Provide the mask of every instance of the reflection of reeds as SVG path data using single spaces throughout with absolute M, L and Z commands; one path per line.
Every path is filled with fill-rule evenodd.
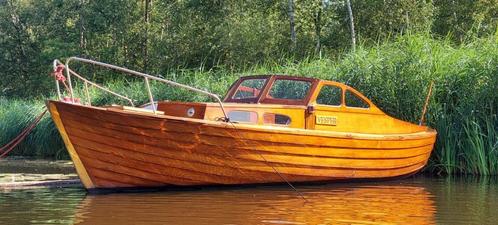
M 371 47 L 359 47 L 356 52 L 344 54 L 339 60 L 323 59 L 307 59 L 297 63 L 291 60 L 286 63 L 268 63 L 246 69 L 246 74 L 265 74 L 272 73 L 295 74 L 339 81 L 354 87 L 372 99 L 374 103 L 387 113 L 401 119 L 414 122 L 418 121 L 430 81 L 434 81 L 435 86 L 427 114 L 427 123 L 438 131 L 438 140 L 429 165 L 429 171 L 446 174 L 461 173 L 484 174 L 498 174 L 498 121 L 496 117 L 498 100 L 498 46 L 495 40 L 482 39 L 457 47 L 445 40 L 436 40 L 421 36 L 404 36 L 394 41 Z M 5 143 L 17 134 L 36 113 L 42 101 L 21 101 L 0 99 L 0 113 L 0 144 Z M 237 77 L 231 69 L 218 68 L 214 70 L 175 70 L 165 74 L 165 78 L 209 90 L 221 95 Z M 67 157 L 59 137 L 47 116 L 35 131 L 21 147 L 12 154 Z M 143 80 L 118 80 L 108 81 L 106 86 L 136 100 L 137 105 L 147 101 Z M 198 101 L 206 101 L 205 97 L 157 83 L 151 82 L 155 99 Z M 91 88 L 92 103 L 98 105 L 108 104 L 112 102 L 126 104 L 126 102 Z M 77 95 L 85 101 L 85 95 L 80 86 L 77 86 Z M 32 105 L 36 105 L 37 110 L 32 110 Z M 101 77 L 118 77 L 109 75 Z
M 434 199 L 438 213 L 438 223 L 445 224 L 495 224 L 497 217 L 495 210 L 498 206 L 498 185 L 498 176 L 483 176 L 479 177 L 473 176 L 450 176 L 443 179 L 427 179 L 424 185 L 435 197 Z

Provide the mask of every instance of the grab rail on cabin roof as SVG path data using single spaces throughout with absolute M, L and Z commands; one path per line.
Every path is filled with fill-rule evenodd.
M 164 83 L 174 86 L 182 88 L 195 92 L 206 95 L 213 98 L 218 102 L 226 120 L 228 118 L 225 109 L 221 100 L 217 95 L 209 92 L 192 87 L 172 81 L 164 79 L 158 77 L 117 66 L 105 63 L 87 59 L 76 57 L 70 57 L 66 62 L 65 66 L 66 74 L 68 81 L 69 85 L 69 89 L 71 97 L 71 100 L 74 104 L 74 94 L 71 82 L 71 74 L 84 81 L 85 83 L 85 88 L 87 95 L 87 99 L 90 103 L 90 98 L 88 92 L 88 83 L 100 89 L 127 100 L 133 105 L 132 100 L 125 96 L 116 93 L 108 89 L 102 87 L 82 77 L 70 69 L 69 64 L 72 60 L 95 65 L 116 70 L 133 75 L 140 76 L 144 78 L 150 102 L 152 109 L 155 115 L 157 110 L 155 105 L 153 96 L 150 88 L 149 79 L 155 80 Z M 61 94 L 59 84 L 56 79 L 56 85 L 58 93 L 59 98 L 61 101 Z M 59 60 L 54 60 L 54 70 L 58 63 L 61 64 Z

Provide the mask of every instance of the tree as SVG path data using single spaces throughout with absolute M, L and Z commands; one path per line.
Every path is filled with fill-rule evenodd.
M 0 3 L 0 78 L 0 94 L 5 95 L 13 95 L 26 96 L 31 92 L 38 95 L 43 89 L 42 88 L 46 83 L 44 79 L 47 74 L 40 74 L 41 68 L 40 56 L 41 52 L 38 40 L 39 36 L 33 32 L 34 27 L 30 25 L 34 20 L 39 19 L 34 17 L 34 9 L 26 6 L 18 1 L 10 0 Z
M 392 36 L 401 35 L 409 32 L 414 33 L 429 33 L 433 22 L 435 8 L 431 1 L 409 0 L 374 0 L 370 1 L 354 0 L 351 3 L 352 10 L 355 14 L 354 16 L 355 34 L 364 42 L 372 41 L 376 42 Z M 345 14 L 343 18 L 349 18 Z M 351 27 L 346 25 L 344 27 Z
M 296 35 L 295 28 L 294 13 L 295 15 L 294 8 L 294 0 L 288 0 L 288 9 L 290 28 L 290 33 L 292 44 L 293 45 L 292 48 L 295 48 L 296 42 Z
M 498 21 L 496 18 L 498 14 L 498 0 L 479 0 L 473 1 L 435 0 L 434 4 L 436 8 L 436 15 L 432 29 L 432 33 L 442 36 L 450 36 L 456 41 L 461 42 L 468 38 L 491 35 L 498 30 Z
M 144 0 L 144 32 L 143 51 L 143 70 L 146 74 L 148 70 L 148 38 L 149 34 L 150 18 L 151 14 L 152 0 Z
M 350 0 L 346 0 L 346 4 L 349 18 L 350 25 L 351 39 L 351 43 L 353 51 L 355 51 L 356 47 L 356 39 L 354 27 L 354 23 L 353 14 L 351 6 Z

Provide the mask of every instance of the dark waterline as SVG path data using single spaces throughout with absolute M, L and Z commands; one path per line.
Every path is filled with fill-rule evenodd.
M 118 224 L 122 225 L 133 224 L 496 224 L 498 220 L 498 182 L 496 178 L 481 179 L 471 178 L 439 178 L 418 177 L 396 181 L 373 183 L 335 184 L 297 186 L 307 199 L 306 203 L 287 186 L 216 189 L 189 191 L 174 191 L 147 193 L 127 193 L 96 195 L 89 195 L 80 188 L 18 190 L 0 192 L 0 224 Z

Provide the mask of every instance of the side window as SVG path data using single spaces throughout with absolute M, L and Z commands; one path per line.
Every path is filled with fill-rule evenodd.
M 253 123 L 257 123 L 258 119 L 258 116 L 256 112 L 250 111 L 245 111 L 233 110 L 235 111 L 230 111 L 228 114 L 228 119 L 229 117 L 230 121 L 236 122 Z
M 289 116 L 281 114 L 269 113 L 265 113 L 263 116 L 264 124 L 272 124 L 285 125 L 289 125 L 291 122 L 291 120 Z
M 365 108 L 369 108 L 369 104 L 362 99 L 358 96 L 352 92 L 348 90 L 346 90 L 345 98 L 346 106 L 350 107 Z
M 327 85 L 322 87 L 316 101 L 319 104 L 336 106 L 340 106 L 342 102 L 342 89 L 339 87 L 331 85 Z
M 233 99 L 241 99 L 254 98 L 258 97 L 267 79 L 266 78 L 260 79 L 249 79 L 242 81 L 238 88 L 233 97 Z

